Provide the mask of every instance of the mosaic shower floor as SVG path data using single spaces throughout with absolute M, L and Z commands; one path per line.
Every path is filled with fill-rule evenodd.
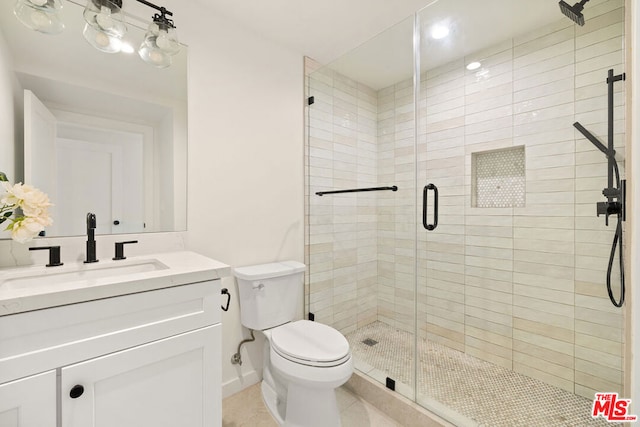
M 460 425 L 475 425 L 491 427 L 524 426 L 565 426 L 569 427 L 586 426 L 616 426 L 601 418 L 595 420 L 590 417 L 592 401 L 540 381 L 484 361 L 436 343 L 419 339 L 418 403 L 434 402 L 435 407 L 442 407 L 459 417 L 450 421 Z M 346 335 L 356 360 L 356 368 L 382 382 L 388 376 L 396 381 L 396 390 L 411 394 L 413 370 L 413 335 L 394 328 L 382 322 L 375 322 Z M 372 345 L 372 341 L 362 342 L 366 340 L 378 341 Z

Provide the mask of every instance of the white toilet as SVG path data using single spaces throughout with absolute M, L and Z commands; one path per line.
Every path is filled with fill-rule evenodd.
M 341 425 L 335 394 L 335 390 L 349 379 L 353 371 L 353 364 L 348 342 L 342 334 L 333 328 L 323 324 L 305 320 L 292 321 L 302 300 L 305 265 L 294 260 L 239 268 L 234 269 L 239 289 L 241 321 L 245 327 L 263 332 L 265 338 L 262 394 L 266 405 L 280 425 L 295 427 L 333 427 Z

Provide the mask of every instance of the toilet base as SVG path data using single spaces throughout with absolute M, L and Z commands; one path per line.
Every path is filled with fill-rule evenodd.
M 286 403 L 281 401 L 278 397 L 275 391 L 266 381 L 262 381 L 261 385 L 262 397 L 265 404 L 270 413 L 275 420 L 280 426 L 284 425 L 284 418 Z
M 292 427 L 341 427 L 340 416 L 334 389 L 311 389 L 289 384 L 286 401 L 279 397 L 273 388 L 266 381 L 262 381 L 261 385 L 262 397 L 266 407 L 279 426 Z
M 288 386 L 286 410 L 286 414 L 284 422 L 284 427 L 325 427 L 329 426 L 336 427 L 341 427 L 340 415 L 335 394 L 335 389 L 320 389 L 303 387 L 290 383 Z

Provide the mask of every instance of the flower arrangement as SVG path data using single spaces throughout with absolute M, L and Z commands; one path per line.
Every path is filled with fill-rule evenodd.
M 6 192 L 0 199 L 0 225 L 8 220 L 11 223 L 4 229 L 11 232 L 12 239 L 18 242 L 23 243 L 30 241 L 53 222 L 48 212 L 48 208 L 52 206 L 47 195 L 31 185 L 19 183 L 11 185 L 4 173 L 0 172 L 0 181 Z

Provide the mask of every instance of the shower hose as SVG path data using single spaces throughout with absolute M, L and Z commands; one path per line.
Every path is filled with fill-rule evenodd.
M 623 249 L 622 216 L 621 212 L 617 216 L 617 223 L 612 245 L 608 266 L 606 279 L 608 295 L 613 305 L 620 308 L 623 305 L 625 297 L 625 279 L 624 272 Z M 611 281 L 612 270 L 615 257 L 616 248 L 618 248 L 619 256 L 620 282 L 620 295 L 618 300 L 615 299 L 612 288 Z M 613 161 L 617 188 L 620 189 L 620 177 L 617 162 L 614 157 L 614 163 Z

